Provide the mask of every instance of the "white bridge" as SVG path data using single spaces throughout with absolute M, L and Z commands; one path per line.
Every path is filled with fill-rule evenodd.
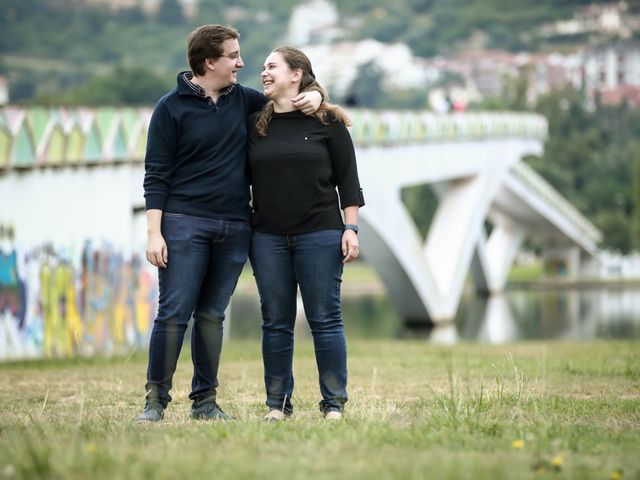
M 383 112 L 352 110 L 353 134 L 367 206 L 361 210 L 361 240 L 363 257 L 379 272 L 400 315 L 409 322 L 445 322 L 453 319 L 468 274 L 480 291 L 498 292 L 504 289 L 508 271 L 518 250 L 527 236 L 535 236 L 544 245 L 547 258 L 561 262 L 570 274 L 578 275 L 596 250 L 600 234 L 579 212 L 522 161 L 526 155 L 541 155 L 547 133 L 546 119 L 538 115 L 510 113 L 475 113 L 440 115 L 424 112 Z M 115 327 L 125 329 L 135 317 L 137 336 L 144 335 L 144 326 L 149 324 L 151 288 L 147 277 L 144 293 L 136 279 L 145 272 L 140 262 L 124 263 L 124 259 L 143 256 L 144 226 L 142 187 L 144 153 L 150 110 L 127 108 L 72 109 L 0 107 L 0 228 L 0 253 L 22 249 L 24 254 L 0 265 L 0 316 L 12 311 L 22 329 L 38 310 L 51 267 L 64 264 L 78 279 L 97 274 L 96 285 L 108 285 L 126 266 L 126 290 L 98 302 L 81 296 L 93 295 L 80 280 L 66 282 L 65 295 L 71 295 L 59 309 L 52 303 L 50 315 L 57 327 L 71 329 L 71 320 L 57 317 L 69 314 L 68 301 L 79 304 L 73 322 L 84 322 L 84 306 L 104 305 L 104 318 L 109 318 L 108 309 L 114 307 Z M 403 187 L 429 184 L 440 201 L 424 240 L 400 198 Z M 91 261 L 91 248 L 106 242 L 109 250 L 100 254 L 114 260 L 104 266 Z M 41 312 L 46 331 L 48 313 Z M 64 337 L 67 346 L 74 344 L 62 330 Z M 95 296 L 108 291 L 95 287 Z M 60 288 L 61 277 L 50 288 Z M 128 335 L 120 332 L 119 342 Z M 486 223 L 493 227 L 487 235 Z
M 559 258 L 572 275 L 578 275 L 595 255 L 600 235 L 599 231 L 545 181 L 523 162 L 525 155 L 541 155 L 547 131 L 546 119 L 530 114 L 468 114 L 437 116 L 429 113 L 353 112 L 353 135 L 356 142 L 359 170 L 367 204 L 361 211 L 362 227 L 361 239 L 363 255 L 376 269 L 386 285 L 391 299 L 401 316 L 409 323 L 430 321 L 436 324 L 454 319 L 466 277 L 470 273 L 478 290 L 493 293 L 504 289 L 510 267 L 523 241 L 533 235 L 544 243 L 547 256 Z M 429 183 L 438 196 L 438 206 L 424 241 L 401 199 L 401 188 Z M 492 224 L 490 235 L 486 233 L 485 222 Z

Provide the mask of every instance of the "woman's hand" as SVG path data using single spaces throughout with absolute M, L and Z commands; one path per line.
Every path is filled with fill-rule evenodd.
M 354 231 L 350 230 L 344 230 L 342 238 L 342 251 L 344 258 L 343 263 L 345 264 L 349 263 L 358 258 L 359 254 L 359 247 L 358 236 Z
M 160 233 L 148 234 L 148 240 L 146 254 L 147 260 L 153 265 L 160 268 L 166 268 L 168 261 L 168 252 L 166 243 L 163 237 Z

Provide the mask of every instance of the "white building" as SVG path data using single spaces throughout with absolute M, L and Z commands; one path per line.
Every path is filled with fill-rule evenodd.
M 304 45 L 301 47 L 311 60 L 316 75 L 319 81 L 335 95 L 341 97 L 347 94 L 361 67 L 366 64 L 371 63 L 379 69 L 382 75 L 382 87 L 386 90 L 426 89 L 429 82 L 426 65 L 412 54 L 411 50 L 406 44 L 400 43 L 390 45 L 371 39 L 357 42 L 343 42 L 332 44 Z
M 340 19 L 339 14 L 335 6 L 327 0 L 311 0 L 310 2 L 301 4 L 295 7 L 292 12 L 285 40 L 286 43 L 290 43 L 297 46 L 321 43 L 328 43 L 342 34 L 342 30 L 338 27 Z
M 429 79 L 426 62 L 415 57 L 405 43 L 386 44 L 373 39 L 368 39 L 356 42 L 338 40 L 345 35 L 340 23 L 340 17 L 334 5 L 327 0 L 312 0 L 294 8 L 284 41 L 302 49 L 309 57 L 318 80 L 324 86 L 335 96 L 342 97 L 346 95 L 358 73 L 359 68 L 368 63 L 373 63 L 382 72 L 382 83 L 385 90 L 425 89 Z
M 614 88 L 624 85 L 640 86 L 640 42 L 626 42 L 597 47 L 583 53 L 582 69 L 583 75 L 583 83 L 588 92 Z
M 628 4 L 624 1 L 618 1 L 618 2 L 595 4 L 587 6 L 578 10 L 572 18 L 545 25 L 539 29 L 541 37 L 558 36 L 567 36 L 592 33 L 623 38 L 628 38 L 632 36 L 634 30 L 638 25 L 638 17 L 628 13 Z

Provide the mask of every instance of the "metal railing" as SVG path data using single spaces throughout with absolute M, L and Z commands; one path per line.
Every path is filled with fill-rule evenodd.
M 551 205 L 576 227 L 582 234 L 595 243 L 600 242 L 602 235 L 600 231 L 581 213 L 567 200 L 559 193 L 542 177 L 524 162 L 520 162 L 511 168 L 511 172 L 528 188 L 532 191 L 539 197 L 543 198 L 547 204 Z
M 539 114 L 503 112 L 484 112 L 437 114 L 430 112 L 408 111 L 392 111 L 350 110 L 349 114 L 353 122 L 351 132 L 355 143 L 362 146 L 389 145 L 451 141 L 464 141 L 507 138 L 530 138 L 542 140 L 547 138 L 548 127 L 546 119 Z

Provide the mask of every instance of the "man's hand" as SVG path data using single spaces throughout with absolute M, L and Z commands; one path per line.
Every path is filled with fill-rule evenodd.
M 359 254 L 359 244 L 357 235 L 354 231 L 350 230 L 344 230 L 342 238 L 342 251 L 344 258 L 343 263 L 346 264 L 358 258 Z
M 306 115 L 310 115 L 316 112 L 322 102 L 322 96 L 319 91 L 310 91 L 302 92 L 291 100 L 295 107 Z
M 147 260 L 153 265 L 160 268 L 166 268 L 168 261 L 168 252 L 166 243 L 163 237 L 160 233 L 148 234 L 148 241 L 146 255 Z

